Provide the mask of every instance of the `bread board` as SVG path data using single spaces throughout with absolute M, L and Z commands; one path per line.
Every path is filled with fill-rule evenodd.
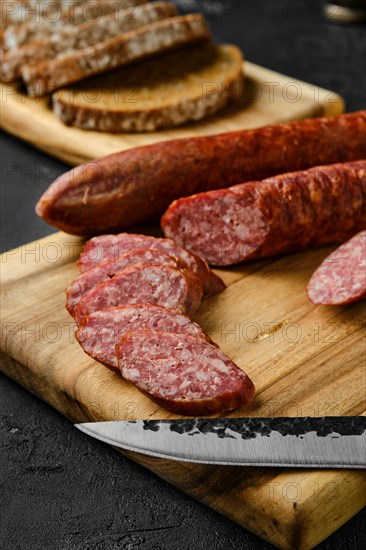
M 238 409 L 230 416 L 291 416 L 360 415 L 366 412 L 365 370 L 366 352 L 364 337 L 366 310 L 364 302 L 345 307 L 316 307 L 307 300 L 305 288 L 311 274 L 332 248 L 327 247 L 285 257 L 217 270 L 228 286 L 224 293 L 204 301 L 195 319 L 233 360 L 249 374 L 257 388 L 256 399 L 249 408 Z M 77 274 L 76 260 L 82 243 L 80 238 L 59 232 L 39 241 L 26 244 L 1 256 L 2 303 L 1 370 L 75 422 L 111 420 L 176 418 L 141 394 L 117 374 L 100 365 L 84 354 L 74 338 L 74 323 L 64 308 L 65 298 L 64 289 Z M 346 470 L 305 470 L 264 468 L 222 467 L 189 464 L 151 458 L 133 453 L 125 454 L 190 495 L 280 548 L 308 550 L 324 539 L 366 505 L 366 472 Z
M 78 164 L 102 156 L 127 149 L 169 139 L 212 134 L 246 128 L 250 128 L 283 121 L 296 120 L 308 117 L 340 114 L 344 108 L 344 103 L 341 97 L 335 93 L 264 68 L 246 61 L 244 65 L 245 78 L 245 90 L 243 104 L 236 107 L 229 107 L 217 114 L 203 121 L 168 130 L 141 134 L 113 134 L 81 130 L 63 125 L 52 112 L 47 99 L 35 99 L 22 94 L 9 84 L 0 84 L 1 108 L 0 124 L 3 129 L 42 150 L 71 164 Z M 132 99 L 138 100 L 138 96 Z

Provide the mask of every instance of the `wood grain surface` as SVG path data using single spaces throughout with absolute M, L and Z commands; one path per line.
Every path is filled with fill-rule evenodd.
M 366 361 L 365 333 L 366 311 L 364 302 L 345 307 L 314 306 L 307 300 L 305 288 L 311 274 L 331 249 L 330 247 L 217 271 L 229 286 L 224 293 L 203 302 L 195 319 L 234 361 L 250 375 L 257 388 L 256 399 L 250 407 L 236 410 L 231 416 L 290 416 L 355 415 L 364 414 L 366 409 L 365 365 Z M 74 323 L 64 308 L 65 288 L 78 273 L 75 261 L 80 251 L 81 239 L 62 233 L 57 233 L 4 254 L 1 258 L 2 305 L 1 370 L 75 422 L 176 417 L 153 403 L 115 373 L 100 365 L 84 354 L 74 338 Z M 310 549 L 338 528 L 366 504 L 366 473 L 362 471 L 310 470 L 203 466 L 156 459 L 132 453 L 125 454 L 182 490 L 279 547 L 285 549 Z
M 258 127 L 267 124 L 316 116 L 341 114 L 344 108 L 344 103 L 341 97 L 335 93 L 272 71 L 246 61 L 244 68 L 246 78 L 245 85 L 245 97 L 242 105 L 238 107 L 229 107 L 218 114 L 200 122 L 188 124 L 178 128 L 163 131 L 140 134 L 113 134 L 80 130 L 63 125 L 52 112 L 48 99 L 34 99 L 18 92 L 11 84 L 0 84 L 0 93 L 1 111 L 0 124 L 3 129 L 48 153 L 72 164 L 78 164 L 102 156 L 133 147 L 157 142 L 168 139 L 212 134 L 246 128 Z

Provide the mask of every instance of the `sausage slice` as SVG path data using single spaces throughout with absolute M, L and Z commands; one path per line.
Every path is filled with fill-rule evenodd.
M 77 323 L 81 322 L 82 317 L 91 313 L 114 306 L 141 303 L 161 305 L 173 309 L 190 316 L 194 314 L 199 307 L 202 296 L 202 283 L 196 275 L 187 270 L 180 270 L 170 266 L 148 265 L 135 265 L 120 272 L 108 281 L 100 284 L 85 294 L 74 309 L 74 317 Z
M 181 247 L 171 240 L 136 234 L 121 233 L 117 235 L 103 235 L 90 239 L 85 245 L 80 255 L 78 262 L 78 266 L 81 272 L 83 272 L 94 267 L 103 261 L 118 259 L 120 255 L 132 250 L 141 249 L 157 249 L 172 257 L 176 258 L 187 264 L 190 269 L 201 277 L 205 288 L 205 295 L 209 296 L 220 293 L 225 289 L 225 285 L 221 279 L 210 270 L 207 264 L 204 260 Z
M 255 391 L 254 385 L 248 376 L 216 346 L 193 336 L 156 331 L 138 331 L 127 333 L 116 346 L 116 353 L 119 367 L 124 378 L 135 384 L 137 388 L 157 403 L 168 410 L 178 414 L 195 416 L 222 412 L 246 405 L 252 401 Z
M 324 260 L 320 267 L 316 270 L 311 278 L 307 288 L 308 297 L 314 304 L 333 305 L 343 305 L 358 301 L 366 298 L 366 231 L 362 231 L 338 248 Z
M 200 326 L 186 316 L 166 307 L 148 304 L 135 304 L 133 305 L 114 307 L 92 313 L 82 319 L 76 334 L 76 338 L 85 352 L 93 358 L 106 366 L 119 372 L 115 351 L 115 347 L 125 333 L 136 330 L 155 330 L 185 334 L 189 334 L 203 340 L 209 341 Z
M 178 267 L 187 268 L 187 264 L 178 258 L 171 257 L 157 249 L 145 250 L 137 249 L 122 255 L 116 260 L 102 262 L 95 267 L 88 270 L 83 273 L 70 284 L 66 291 L 67 299 L 66 308 L 72 316 L 77 303 L 82 299 L 83 295 L 99 284 L 107 281 L 119 272 L 134 265 L 165 265 L 173 267 Z

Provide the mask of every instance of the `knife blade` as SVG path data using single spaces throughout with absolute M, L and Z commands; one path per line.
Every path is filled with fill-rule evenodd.
M 366 468 L 366 416 L 349 416 L 347 417 L 288 417 L 266 418 L 199 418 L 175 420 L 150 420 L 116 421 L 75 424 L 78 429 L 93 437 L 117 447 L 155 457 L 180 461 L 207 464 L 249 466 L 339 468 Z

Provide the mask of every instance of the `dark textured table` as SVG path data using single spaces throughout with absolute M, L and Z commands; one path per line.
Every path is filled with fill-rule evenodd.
M 189 548 L 194 550 L 265 549 L 273 547 L 248 532 L 186 496 L 105 445 L 89 438 L 76 430 L 69 421 L 3 375 L 0 375 L 1 433 L 0 473 L 0 547 L 5 550 L 178 550 Z M 180 1 L 187 11 L 200 4 L 206 13 L 216 40 L 231 42 L 240 45 L 249 60 L 275 70 L 338 92 L 346 99 L 347 111 L 366 108 L 366 26 L 356 25 L 342 26 L 326 23 L 322 17 L 321 2 L 308 0 L 228 1 L 204 0 L 200 2 Z M 48 234 L 53 230 L 34 215 L 35 201 L 53 179 L 67 169 L 66 165 L 3 133 L 1 137 L 1 245 L 3 251 Z M 319 550 L 356 550 L 363 547 L 366 537 L 366 509 L 319 546 Z

